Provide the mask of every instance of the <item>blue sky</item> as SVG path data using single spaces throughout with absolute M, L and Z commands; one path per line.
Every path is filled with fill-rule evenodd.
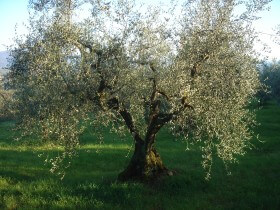
M 6 50 L 5 44 L 6 45 L 10 45 L 12 42 L 15 32 L 15 26 L 18 25 L 18 33 L 22 33 L 24 31 L 23 22 L 26 22 L 28 19 L 28 12 L 27 8 L 28 2 L 30 0 L 0 0 L 0 31 L 1 29 L 0 36 L 0 51 L 5 50 Z
M 15 32 L 15 27 L 17 24 L 17 30 L 18 34 L 26 32 L 25 28 L 23 25 L 24 22 L 27 22 L 28 18 L 28 10 L 27 8 L 29 0 L 0 0 L 0 27 L 1 31 L 0 36 L 0 51 L 6 50 L 6 46 L 12 44 L 13 39 Z M 275 34 L 275 31 L 273 31 L 277 24 L 280 24 L 280 0 L 273 0 L 270 4 L 271 8 L 270 11 L 263 11 L 260 15 L 263 19 L 258 20 L 255 25 L 257 31 L 261 32 L 260 37 L 261 41 L 267 44 L 271 49 L 271 53 L 263 53 L 259 45 L 256 46 L 256 49 L 260 50 L 265 57 L 265 55 L 271 58 L 276 58 L 280 60 L 280 45 L 274 44 L 273 39 L 276 38 L 280 39 L 279 37 L 272 36 L 268 34 Z M 148 2 L 150 1 L 144 0 L 140 0 L 144 2 Z

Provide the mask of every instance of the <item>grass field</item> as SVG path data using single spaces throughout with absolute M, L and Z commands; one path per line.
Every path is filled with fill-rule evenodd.
M 127 164 L 129 160 L 131 144 L 130 140 L 119 141 L 115 135 L 106 134 L 104 144 L 100 146 L 95 144 L 94 137 L 87 133 L 81 138 L 83 145 L 79 152 L 79 157 L 74 160 L 73 164 L 62 181 L 57 177 L 49 173 L 48 166 L 44 164 L 44 159 L 37 156 L 43 153 L 58 153 L 55 149 L 46 145 L 38 146 L 27 144 L 20 144 L 13 141 L 11 128 L 15 125 L 11 122 L 0 122 L 0 209 L 124 209 L 214 209 L 280 209 L 280 108 L 272 103 L 257 112 L 257 119 L 262 125 L 256 129 L 264 143 L 253 140 L 255 148 L 249 151 L 247 155 L 239 158 L 239 163 L 230 167 L 232 175 L 228 176 L 222 162 L 217 159 L 213 167 L 212 180 L 204 181 L 204 173 L 200 164 L 201 160 L 201 154 L 197 147 L 185 152 L 186 146 L 181 141 L 177 141 L 165 131 L 161 132 L 158 138 L 158 149 L 166 166 L 178 172 L 176 176 L 165 178 L 150 186 L 138 183 L 116 183 L 116 177 Z

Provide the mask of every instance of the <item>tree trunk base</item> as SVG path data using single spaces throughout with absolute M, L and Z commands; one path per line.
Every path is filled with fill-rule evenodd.
M 134 154 L 128 166 L 124 171 L 120 173 L 118 177 L 118 181 L 124 182 L 127 181 L 140 181 L 147 182 L 154 181 L 158 179 L 163 176 L 172 176 L 174 173 L 170 170 L 167 169 L 163 164 L 161 159 L 159 155 L 154 148 L 145 155 L 141 155 L 138 153 L 134 153 Z

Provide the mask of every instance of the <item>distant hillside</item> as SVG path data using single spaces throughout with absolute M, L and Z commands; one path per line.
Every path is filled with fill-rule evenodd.
M 5 68 L 8 64 L 9 52 L 7 51 L 0 51 L 0 69 L 1 69 Z

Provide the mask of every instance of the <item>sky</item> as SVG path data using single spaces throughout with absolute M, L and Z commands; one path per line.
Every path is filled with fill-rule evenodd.
M 15 35 L 15 27 L 17 27 L 17 33 L 20 34 L 27 32 L 23 24 L 27 22 L 29 16 L 28 11 L 28 0 L 0 0 L 0 51 L 3 51 L 7 49 L 7 47 L 13 43 L 13 38 Z M 280 60 L 280 45 L 275 44 L 272 39 L 278 38 L 280 41 L 280 36 L 275 36 L 276 33 L 273 29 L 277 26 L 275 25 L 280 25 L 280 0 L 274 0 L 270 3 L 271 11 L 264 11 L 260 13 L 261 19 L 257 21 L 254 25 L 256 29 L 260 34 L 259 36 L 262 42 L 267 45 L 270 49 L 270 53 L 265 53 L 262 49 L 261 45 L 259 44 L 256 45 L 256 49 L 263 55 L 261 56 L 267 56 L 269 60 L 275 58 Z M 148 2 L 150 1 L 144 0 L 140 0 L 144 2 Z

